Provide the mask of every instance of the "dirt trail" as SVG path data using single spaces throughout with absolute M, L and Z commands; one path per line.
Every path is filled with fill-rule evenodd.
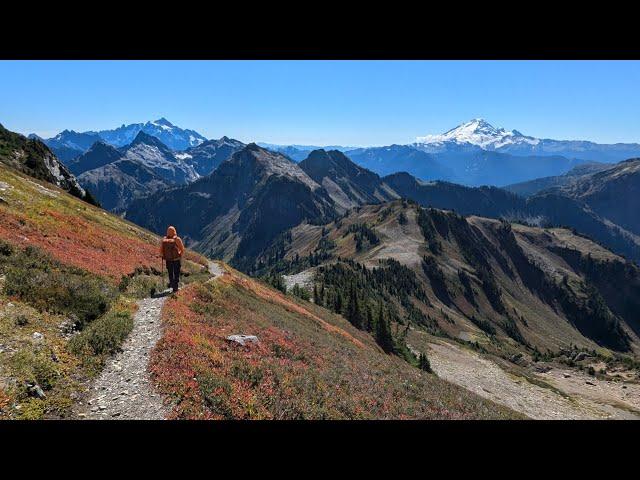
M 150 352 L 162 335 L 161 312 L 167 296 L 139 300 L 138 304 L 139 308 L 134 317 L 134 327 L 122 346 L 122 351 L 112 358 L 91 387 L 85 412 L 78 414 L 80 418 L 97 419 L 127 419 L 158 420 L 165 419 L 170 410 L 163 398 L 156 390 L 152 382 L 147 368 Z M 225 273 L 218 263 L 209 261 L 208 267 L 213 279 Z

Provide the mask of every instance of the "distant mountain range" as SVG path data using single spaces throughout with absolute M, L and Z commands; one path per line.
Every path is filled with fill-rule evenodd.
M 234 154 L 209 175 L 188 185 L 158 192 L 150 196 L 133 201 L 126 211 L 127 218 L 154 231 L 161 231 L 169 223 L 174 224 L 186 239 L 203 251 L 216 257 L 233 258 L 237 265 L 249 264 L 283 231 L 305 221 L 327 222 L 336 215 L 334 203 L 325 189 L 314 180 L 298 165 L 280 153 L 269 151 L 254 144 L 250 144 Z
M 405 171 L 423 180 L 441 180 L 472 186 L 490 185 L 505 186 L 540 178 L 562 176 L 578 165 L 593 163 L 611 163 L 640 156 L 640 143 L 601 144 L 585 141 L 541 139 L 525 135 L 518 131 L 495 127 L 485 120 L 478 118 L 461 124 L 442 134 L 419 137 L 412 144 L 375 147 L 289 145 L 257 143 L 263 148 L 283 154 L 297 162 L 306 159 L 311 151 L 322 149 L 340 151 L 360 165 L 382 176 Z M 125 125 L 112 130 L 77 132 L 65 130 L 51 139 L 42 139 L 62 161 L 67 163 L 83 154 L 98 140 L 118 148 L 131 144 L 140 131 L 155 137 L 189 164 L 193 165 L 199 176 L 209 173 L 232 153 L 243 147 L 243 143 L 223 137 L 219 140 L 208 140 L 194 130 L 183 129 L 163 118 L 150 122 Z
M 636 218 L 638 171 L 639 160 L 628 160 L 617 164 L 597 163 L 551 153 L 574 148 L 575 143 L 557 141 L 553 150 L 544 150 L 551 142 L 496 128 L 477 118 L 441 135 L 424 137 L 414 144 L 354 149 L 312 150 L 298 164 L 290 155 L 228 138 L 204 141 L 183 151 L 177 151 L 164 144 L 159 138 L 140 130 L 129 144 L 117 148 L 102 140 L 95 141 L 82 155 L 66 163 L 82 187 L 89 189 L 106 208 L 126 214 L 143 225 L 157 231 L 172 218 L 182 218 L 187 210 L 199 212 L 183 220 L 185 233 L 202 251 L 231 260 L 241 267 L 248 265 L 285 230 L 297 222 L 317 223 L 341 215 L 348 210 L 366 204 L 386 202 L 399 198 L 413 199 L 422 205 L 454 210 L 464 215 L 480 215 L 542 225 L 567 225 L 634 260 L 640 260 L 640 225 Z M 65 144 L 67 148 L 83 148 L 100 136 L 95 132 L 84 132 Z M 599 145 L 599 149 L 620 153 L 619 146 Z M 163 125 L 165 133 L 171 124 L 162 119 L 148 124 Z M 493 187 L 475 188 L 484 185 L 506 185 L 505 190 Z M 633 151 L 633 144 L 627 144 L 624 151 Z M 309 148 L 298 144 L 294 149 Z
M 109 130 L 78 132 L 71 130 L 65 130 L 54 137 L 41 140 L 49 146 L 60 159 L 66 162 L 84 153 L 97 141 L 102 141 L 115 147 L 122 147 L 131 143 L 141 131 L 155 137 L 172 150 L 181 151 L 199 145 L 207 140 L 206 138 L 194 130 L 179 128 L 164 118 L 153 121 L 125 125 Z M 29 137 L 37 137 L 34 133 Z
M 79 182 L 94 193 L 104 208 L 117 211 L 126 207 L 133 198 L 150 194 L 161 188 L 176 185 L 180 185 L 195 181 L 203 174 L 210 173 L 211 157 L 204 154 L 211 151 L 216 151 L 217 141 L 204 142 L 195 154 L 174 152 L 161 142 L 158 138 L 140 131 L 131 143 L 121 148 L 116 148 L 101 141 L 96 142 L 83 154 L 68 162 L 69 168 L 78 178 Z M 220 156 L 226 151 L 223 147 L 219 152 Z
M 367 204 L 383 203 L 398 198 L 411 199 L 425 206 L 454 210 L 462 215 L 478 215 L 538 225 L 567 225 L 636 261 L 640 260 L 640 227 L 631 214 L 637 203 L 635 185 L 640 184 L 636 168 L 640 160 L 633 160 L 613 165 L 607 170 L 583 176 L 571 189 L 546 190 L 525 198 L 495 187 L 470 187 L 443 181 L 426 182 L 406 173 L 396 173 L 383 177 L 354 163 L 343 152 L 319 150 L 311 152 L 305 160 L 297 164 L 286 156 L 252 144 L 234 153 L 208 176 L 178 189 L 162 190 L 151 196 L 134 201 L 127 209 L 127 218 L 160 233 L 167 222 L 175 222 L 201 252 L 224 258 L 242 268 L 251 268 L 252 264 L 284 230 L 304 221 L 315 224 L 342 215 L 345 211 Z M 621 185 L 620 198 L 630 206 L 618 210 L 604 199 L 616 189 L 616 185 Z M 186 211 L 199 213 L 187 217 Z
M 516 194 L 526 197 L 533 195 L 547 189 L 557 187 L 564 186 L 579 180 L 582 176 L 587 175 L 611 168 L 611 164 L 595 162 L 590 162 L 573 168 L 565 174 L 556 176 L 543 177 L 523 182 L 505 186 L 504 189 Z
M 471 186 L 491 185 L 502 186 L 523 182 L 538 178 L 563 175 L 576 166 L 593 162 L 610 163 L 640 156 L 640 144 L 597 144 L 593 142 L 541 139 L 525 135 L 518 131 L 494 127 L 485 120 L 477 118 L 464 123 L 442 134 L 419 137 L 413 144 L 358 148 L 346 147 L 335 147 L 327 148 L 341 151 L 358 164 L 382 176 L 405 171 L 423 180 L 443 180 Z M 314 147 L 298 145 L 279 145 L 261 144 L 267 148 L 281 152 L 296 161 L 302 161 Z
M 257 142 L 257 145 L 266 149 L 284 154 L 293 160 L 299 162 L 305 159 L 312 151 L 321 149 L 328 150 L 337 150 L 343 152 L 354 150 L 360 147 L 354 147 L 334 145 L 319 146 L 294 144 L 292 145 L 283 145 L 260 142 Z

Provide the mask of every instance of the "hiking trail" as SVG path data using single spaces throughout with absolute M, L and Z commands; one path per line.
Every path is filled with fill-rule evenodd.
M 78 414 L 79 418 L 96 419 L 121 419 L 164 420 L 170 412 L 170 406 L 164 402 L 163 396 L 158 392 L 152 382 L 147 368 L 150 353 L 162 335 L 161 312 L 167 297 L 146 298 L 138 302 L 138 310 L 134 316 L 134 327 L 122 346 L 122 350 L 108 361 L 104 369 L 93 383 L 88 392 L 88 400 L 83 412 Z M 225 272 L 217 262 L 209 261 L 208 267 L 213 279 L 220 276 Z

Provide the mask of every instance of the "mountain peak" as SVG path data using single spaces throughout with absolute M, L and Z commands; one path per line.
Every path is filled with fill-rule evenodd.
M 131 146 L 139 144 L 145 144 L 152 145 L 161 146 L 166 148 L 164 144 L 160 140 L 154 136 L 144 132 L 143 130 L 140 130 L 134 139 L 131 143 Z
M 495 149 L 506 145 L 526 143 L 533 145 L 537 144 L 539 140 L 532 137 L 528 137 L 516 130 L 507 131 L 503 128 L 497 128 L 484 119 L 478 117 L 465 122 L 442 134 L 438 135 L 428 135 L 417 138 L 417 143 L 426 144 L 440 144 L 448 142 L 459 144 L 468 144 L 477 146 L 486 149 Z
M 164 117 L 161 117 L 161 118 L 150 123 L 153 123 L 159 125 L 163 125 L 168 127 L 172 127 L 175 126 Z

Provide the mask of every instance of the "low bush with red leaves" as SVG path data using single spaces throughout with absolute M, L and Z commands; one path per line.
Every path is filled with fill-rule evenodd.
M 163 311 L 164 335 L 152 354 L 150 367 L 159 389 L 168 396 L 173 406 L 172 417 L 179 419 L 373 419 L 396 418 L 509 418 L 512 412 L 411 366 L 399 358 L 384 354 L 371 339 L 351 326 L 343 318 L 307 302 L 295 300 L 232 271 L 215 282 L 190 285 L 166 303 Z M 256 334 L 260 343 L 242 346 L 225 339 L 232 334 Z

